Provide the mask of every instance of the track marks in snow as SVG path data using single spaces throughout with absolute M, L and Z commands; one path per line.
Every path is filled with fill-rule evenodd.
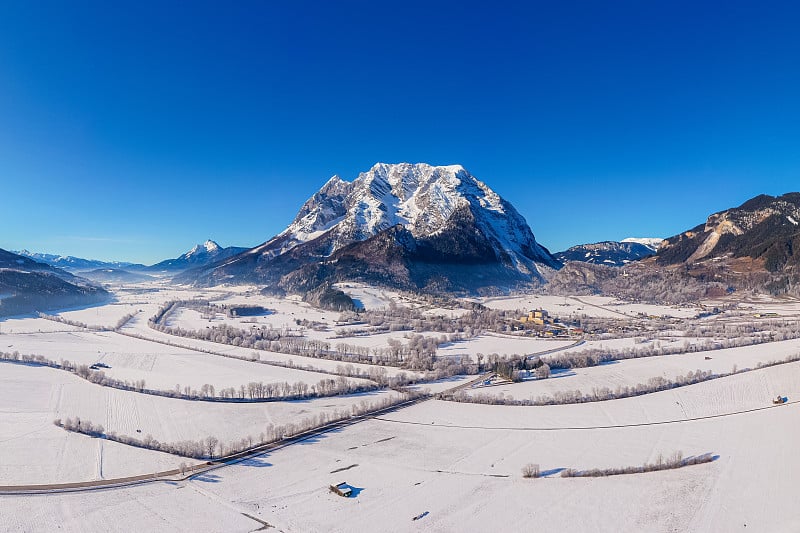
M 103 472 L 103 459 L 104 443 L 104 439 L 97 439 L 97 454 L 96 475 L 96 479 L 104 479 Z
M 725 413 L 689 418 L 614 425 L 582 426 L 550 427 L 546 426 L 538 427 L 520 427 L 508 426 L 504 427 L 494 426 L 474 426 L 439 424 L 430 424 L 421 422 L 394 420 L 381 417 L 373 417 L 372 419 L 377 421 L 400 424 L 417 425 L 435 428 L 456 429 L 481 430 L 522 431 L 571 431 L 611 429 L 665 425 L 683 423 L 728 417 L 778 408 L 783 408 L 800 403 L 800 399 L 780 405 L 773 405 Z

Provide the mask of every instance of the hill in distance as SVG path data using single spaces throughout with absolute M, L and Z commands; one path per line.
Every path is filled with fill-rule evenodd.
M 212 240 L 207 240 L 202 244 L 198 244 L 182 255 L 173 259 L 168 259 L 148 267 L 147 270 L 152 271 L 168 271 L 175 272 L 205 266 L 220 261 L 238 254 L 248 249 L 241 247 L 232 247 L 222 248 L 219 244 Z
M 0 249 L 0 317 L 66 307 L 97 303 L 107 300 L 110 296 L 105 290 L 65 271 L 20 255 Z
M 641 239 L 636 241 L 632 240 L 626 240 L 621 242 L 613 241 L 606 241 L 590 244 L 577 245 L 553 255 L 561 262 L 565 263 L 575 261 L 612 266 L 621 266 L 640 259 L 654 255 L 657 249 L 652 243 L 661 241 L 661 239 Z M 649 243 L 645 245 L 642 241 Z

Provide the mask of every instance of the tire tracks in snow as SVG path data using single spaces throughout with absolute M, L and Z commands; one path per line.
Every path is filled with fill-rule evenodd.
M 697 417 L 640 423 L 592 426 L 532 427 L 512 427 L 474 426 L 439 424 L 410 421 L 396 420 L 380 417 L 374 417 L 373 420 L 390 423 L 414 425 L 452 429 L 500 430 L 507 431 L 571 431 L 592 430 L 613 429 L 654 426 L 676 424 L 735 416 L 778 408 L 783 408 L 800 403 L 800 399 L 777 405 L 772 405 L 744 410 Z

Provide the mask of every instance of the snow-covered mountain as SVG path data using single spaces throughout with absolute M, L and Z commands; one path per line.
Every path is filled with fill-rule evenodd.
M 144 265 L 125 262 L 109 261 L 105 261 L 53 254 L 31 252 L 27 250 L 13 252 L 21 256 L 27 257 L 35 261 L 71 271 L 99 269 L 139 269 L 144 268 Z
M 629 263 L 656 254 L 655 250 L 645 244 L 629 240 L 620 242 L 608 241 L 574 246 L 564 251 L 553 254 L 557 259 L 563 263 L 575 261 L 612 266 L 622 266 Z
M 165 260 L 149 267 L 148 270 L 159 271 L 177 271 L 204 266 L 233 256 L 247 250 L 247 248 L 239 247 L 232 247 L 222 248 L 219 244 L 212 240 L 207 240 L 202 244 L 197 244 L 187 252 L 177 258 Z
M 659 238 L 625 238 L 620 242 L 627 243 L 629 242 L 641 244 L 651 249 L 654 253 L 657 252 L 664 240 L 665 239 Z
M 261 245 L 227 261 L 201 276 L 201 281 L 208 283 L 241 280 L 300 285 L 312 278 L 317 281 L 354 277 L 411 288 L 438 287 L 466 288 L 542 281 L 542 272 L 561 267 L 547 249 L 537 243 L 525 220 L 510 204 L 459 165 L 437 166 L 404 163 L 392 164 L 379 163 L 350 182 L 334 176 L 303 205 L 292 223 L 280 234 Z

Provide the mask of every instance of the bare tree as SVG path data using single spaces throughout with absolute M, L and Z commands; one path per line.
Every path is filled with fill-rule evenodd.
M 539 478 L 541 474 L 540 471 L 540 467 L 538 464 L 528 463 L 522 469 L 522 474 L 524 478 Z
M 545 379 L 550 377 L 551 373 L 551 368 L 547 363 L 543 363 L 542 365 L 535 369 L 535 374 L 538 379 Z
M 207 452 L 209 458 L 213 458 L 217 447 L 219 442 L 217 438 L 213 436 L 208 436 L 205 440 L 205 444 Z

